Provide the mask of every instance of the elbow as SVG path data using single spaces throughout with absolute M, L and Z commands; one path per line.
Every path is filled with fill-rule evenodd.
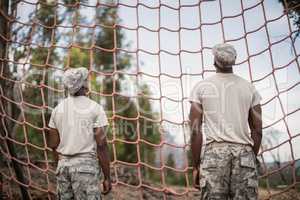
M 55 150 L 58 146 L 60 142 L 61 141 L 57 138 L 48 138 L 47 143 L 47 147 L 53 149 L 51 150 Z
M 191 132 L 191 138 L 197 138 L 202 136 L 202 132 L 201 129 L 197 128 L 199 129 L 192 129 Z
M 195 136 L 193 137 L 197 136 L 202 135 L 202 123 L 199 121 L 194 122 L 191 126 L 191 132 L 192 136 Z
M 191 143 L 195 143 L 196 141 L 196 143 L 200 141 L 202 141 L 202 133 L 201 129 L 197 128 L 199 129 L 192 129 L 190 141 Z
M 108 146 L 106 141 L 101 141 L 97 146 L 98 152 L 101 153 L 108 151 Z
M 98 145 L 97 147 L 98 153 L 103 153 L 106 149 L 104 145 Z
M 55 150 L 58 146 L 58 144 L 56 144 L 49 142 L 48 144 L 47 142 L 47 147 L 53 150 Z
M 251 135 L 258 137 L 262 137 L 262 129 L 260 128 L 256 129 L 255 129 L 251 131 Z
M 257 131 L 256 133 L 258 136 L 258 137 L 262 138 L 262 131 L 260 130 L 261 131 Z
M 60 138 L 57 130 L 53 129 L 50 129 L 49 133 L 48 131 L 46 137 L 46 141 L 47 147 L 52 148 L 50 149 L 55 150 L 58 146 L 60 142 Z

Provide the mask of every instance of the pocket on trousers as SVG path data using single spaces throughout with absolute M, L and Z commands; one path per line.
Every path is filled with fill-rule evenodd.
M 240 157 L 240 166 L 242 167 L 246 167 L 255 169 L 256 167 L 256 159 L 254 157 L 253 153 L 249 152 L 247 152 L 243 154 Z
M 202 167 L 202 169 L 207 170 L 214 170 L 218 168 L 218 165 L 213 161 L 208 161 L 204 163 Z
M 98 171 L 96 167 L 92 166 L 81 166 L 77 168 L 76 171 L 80 173 L 97 174 L 98 172 Z
M 218 168 L 218 161 L 217 156 L 213 153 L 208 153 L 208 155 L 207 153 L 203 159 L 203 162 L 201 166 L 204 169 L 211 169 Z

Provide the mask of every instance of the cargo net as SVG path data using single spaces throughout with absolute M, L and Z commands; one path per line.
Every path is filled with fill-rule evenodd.
M 299 3 L 295 1 L 260 1 L 256 0 L 214 1 L 195 1 L 191 0 L 171 1 L 136 1 L 122 0 L 116 2 L 95 0 L 19 0 L 8 3 L 1 1 L 0 27 L 1 99 L 0 109 L 1 121 L 1 169 L 1 194 L 3 198 L 18 199 L 21 195 L 36 199 L 50 199 L 55 193 L 55 158 L 46 144 L 47 124 L 52 110 L 66 95 L 62 85 L 62 74 L 65 69 L 72 67 L 86 67 L 89 71 L 89 97 L 103 105 L 109 119 L 108 138 L 110 150 L 113 185 L 112 196 L 116 199 L 199 199 L 199 192 L 192 188 L 188 120 L 189 107 L 188 96 L 193 86 L 199 81 L 214 74 L 213 59 L 211 52 L 211 46 L 225 41 L 234 45 L 238 53 L 237 63 L 234 69 L 235 73 L 252 82 L 262 95 L 263 123 L 263 144 L 258 158 L 261 163 L 259 182 L 259 194 L 261 199 L 292 198 L 299 198 L 300 162 L 300 129 L 299 120 L 300 116 L 299 39 Z

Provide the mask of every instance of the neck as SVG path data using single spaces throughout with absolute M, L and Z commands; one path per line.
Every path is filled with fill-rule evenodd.
M 230 69 L 222 70 L 218 70 L 217 68 L 216 73 L 227 73 L 225 74 L 233 73 L 233 72 L 232 68 L 228 68 Z
M 233 73 L 233 71 L 232 67 L 228 67 L 224 68 L 220 67 L 219 66 L 215 64 L 216 69 L 216 73 Z
M 87 92 L 86 88 L 82 87 L 79 91 L 74 94 L 74 96 L 86 96 Z

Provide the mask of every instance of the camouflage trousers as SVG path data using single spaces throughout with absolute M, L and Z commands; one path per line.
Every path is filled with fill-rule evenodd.
M 57 183 L 57 194 L 59 200 L 67 200 L 71 199 L 82 200 L 101 200 L 100 183 L 100 174 L 98 160 L 95 156 L 85 154 L 85 155 L 69 157 L 63 156 L 59 159 L 58 164 L 56 171 Z
M 203 158 L 201 161 L 200 178 L 201 200 L 258 200 L 258 177 L 256 165 L 256 158 L 251 146 L 247 145 L 228 143 L 225 142 L 221 143 L 214 142 L 207 145 L 204 152 Z

